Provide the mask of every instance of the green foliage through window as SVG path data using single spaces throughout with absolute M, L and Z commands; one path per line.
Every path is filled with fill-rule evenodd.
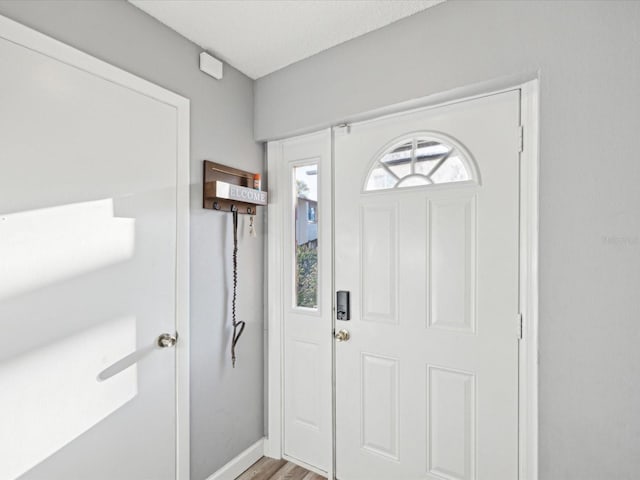
M 297 288 L 297 305 L 301 307 L 316 308 L 317 304 L 318 259 L 317 246 L 311 243 L 296 246 L 296 260 L 297 270 L 296 274 Z

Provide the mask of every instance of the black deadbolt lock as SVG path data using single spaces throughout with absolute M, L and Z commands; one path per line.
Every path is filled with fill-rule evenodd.
M 350 291 L 337 291 L 336 310 L 337 320 L 345 321 L 350 320 Z

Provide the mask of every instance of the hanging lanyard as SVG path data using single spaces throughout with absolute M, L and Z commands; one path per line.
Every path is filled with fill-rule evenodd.
M 232 213 L 233 217 L 233 237 L 234 241 L 233 256 L 233 287 L 232 310 L 232 318 L 233 332 L 231 350 L 232 366 L 235 368 L 236 357 L 235 348 L 245 328 L 245 321 L 236 321 L 236 307 L 238 275 L 237 261 L 238 243 L 237 231 L 238 229 L 238 212 L 235 208 Z

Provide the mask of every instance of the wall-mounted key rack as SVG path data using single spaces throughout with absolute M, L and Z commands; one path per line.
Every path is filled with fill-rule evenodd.
M 254 182 L 256 174 L 204 160 L 204 175 L 203 208 L 229 212 L 235 209 L 241 214 L 256 215 L 256 206 L 263 206 L 267 204 L 267 192 L 254 188 Z
M 236 348 L 239 340 L 246 326 L 245 321 L 237 320 L 236 313 L 238 278 L 238 214 L 245 214 L 252 215 L 249 219 L 249 232 L 252 237 L 256 237 L 254 221 L 254 217 L 258 206 L 265 206 L 267 202 L 267 193 L 261 190 L 260 175 L 205 160 L 203 175 L 203 208 L 231 213 L 233 225 L 233 253 L 232 257 L 233 267 L 232 281 L 233 285 L 233 292 L 231 314 L 231 322 L 233 329 L 231 340 L 231 358 L 232 366 L 235 367 L 236 361 Z

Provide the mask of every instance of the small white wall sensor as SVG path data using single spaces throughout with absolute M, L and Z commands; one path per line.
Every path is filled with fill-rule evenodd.
M 205 73 L 219 80 L 223 78 L 223 63 L 219 60 L 205 52 L 200 53 L 200 70 Z

